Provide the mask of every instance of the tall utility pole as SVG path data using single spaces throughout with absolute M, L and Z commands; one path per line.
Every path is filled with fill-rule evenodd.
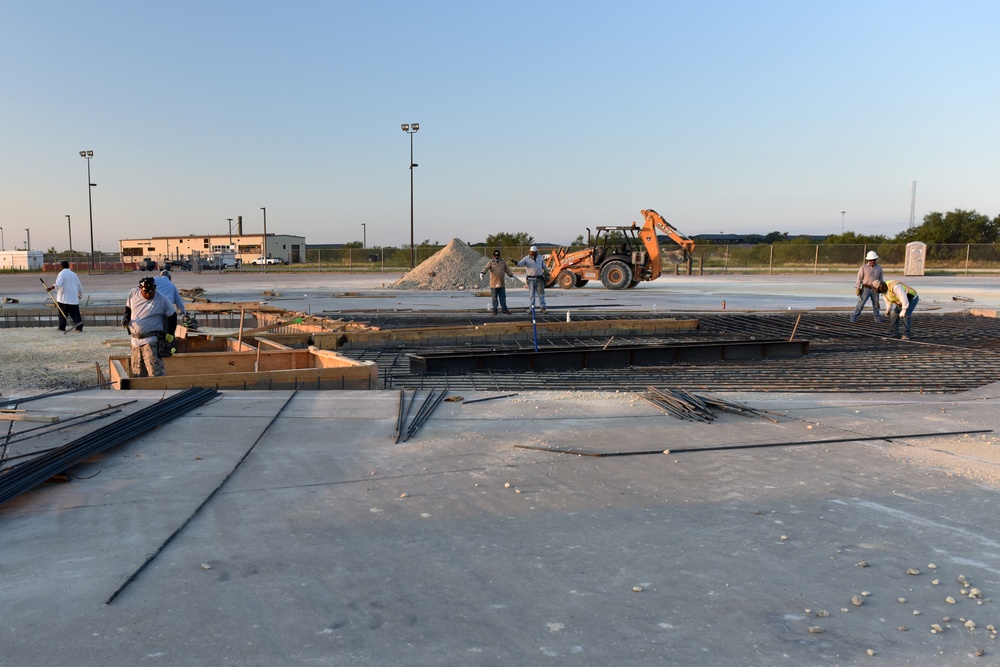
M 232 234 L 232 224 L 233 220 L 234 219 L 231 218 L 227 219 L 227 220 L 229 224 L 229 233 L 230 247 L 230 251 L 233 251 Z
M 841 234 L 845 233 L 844 232 L 844 220 L 846 213 L 846 211 L 842 211 L 842 225 Z
M 363 229 L 363 249 L 367 248 L 366 243 L 366 223 L 361 223 L 361 225 Z
M 261 207 L 263 214 L 263 231 L 262 254 L 264 258 L 264 261 L 262 265 L 262 273 L 267 266 L 267 259 L 269 256 L 267 252 L 267 240 L 266 217 L 266 207 Z
M 915 180 L 911 182 L 910 216 L 909 219 L 909 229 L 913 229 L 915 222 L 915 207 L 916 185 L 917 182 Z
M 88 263 L 88 269 L 93 270 L 94 254 L 93 220 L 92 209 L 92 188 L 97 185 L 91 181 L 90 161 L 94 154 L 93 150 L 82 150 L 78 153 L 87 160 L 88 179 L 88 205 L 90 220 L 90 239 L 91 251 L 90 260 Z
M 413 178 L 413 171 L 418 165 L 413 162 L 413 134 L 419 130 L 419 123 L 401 124 L 402 130 L 410 136 L 410 198 L 411 218 L 410 222 L 411 242 L 411 269 L 415 267 L 414 221 L 414 208 L 413 203 L 414 199 Z
M 65 215 L 67 219 L 68 226 L 69 242 L 69 251 L 71 252 L 73 251 L 72 244 L 71 218 L 69 214 Z

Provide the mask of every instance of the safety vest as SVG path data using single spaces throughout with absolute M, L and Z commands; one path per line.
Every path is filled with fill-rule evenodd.
M 917 294 L 916 290 L 897 280 L 891 280 L 886 283 L 887 287 L 887 292 L 883 295 L 888 302 L 893 303 L 901 304 L 901 303 L 894 293 L 894 287 L 898 284 L 902 285 L 906 291 L 908 300 L 912 300 Z

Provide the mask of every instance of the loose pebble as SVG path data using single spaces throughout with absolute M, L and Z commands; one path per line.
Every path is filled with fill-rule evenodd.
M 788 540 L 788 536 L 786 535 L 781 535 L 780 538 L 782 541 L 786 541 Z
M 816 634 L 825 632 L 825 629 L 820 626 L 811 626 L 808 628 L 808 632 Z
M 840 611 L 844 613 L 848 613 L 849 611 L 849 609 L 845 607 L 846 608 L 841 608 Z
M 951 596 L 947 596 L 944 601 L 949 604 L 955 604 L 956 602 L 955 598 Z
M 401 493 L 400 498 L 404 498 L 408 497 L 408 494 L 404 492 L 405 493 Z
M 904 597 L 900 597 L 896 600 L 900 603 L 904 603 L 906 602 L 906 598 Z
M 929 563 L 927 566 L 928 569 L 937 569 L 938 566 L 937 565 L 933 563 Z
M 200 567 L 204 570 L 210 570 L 213 568 L 207 563 L 202 563 Z
M 921 612 L 918 610 L 913 610 L 912 615 L 917 616 L 921 615 Z
M 864 604 L 864 600 L 861 597 L 857 596 L 852 596 L 851 601 L 854 606 L 861 606 Z
M 920 570 L 916 568 L 911 568 L 906 569 L 906 573 L 909 575 L 918 575 L 920 574 Z
M 511 486 L 512 485 L 508 482 L 507 481 L 504 485 L 504 488 L 510 488 Z
M 977 627 L 975 622 L 974 621 L 970 619 L 965 622 L 965 627 L 971 630 L 976 628 Z
M 874 650 L 869 648 L 866 652 L 868 656 L 873 656 L 877 653 Z
M 981 648 L 977 648 L 973 654 L 977 657 L 982 657 L 984 654 L 984 650 Z
M 825 618 L 829 617 L 829 612 L 825 610 L 821 610 L 816 613 L 817 617 Z
M 991 632 L 995 632 L 995 626 L 991 624 L 990 624 L 986 626 L 986 629 Z
M 908 628 L 905 626 L 900 625 L 902 626 L 898 626 L 898 630 L 902 632 L 904 632 L 908 631 Z
M 636 585 L 632 587 L 632 591 L 635 592 L 643 592 L 643 588 L 640 586 Z
M 940 584 L 940 580 L 939 579 L 935 579 L 931 581 L 931 584 L 936 586 Z
M 931 625 L 931 630 L 929 631 L 933 634 L 936 634 L 944 631 L 940 624 L 935 623 Z
M 862 560 L 857 563 L 856 564 L 857 567 L 865 568 L 869 567 L 869 563 L 864 560 Z
M 970 591 L 968 595 L 968 597 L 976 599 L 977 598 L 981 598 L 982 596 L 980 589 L 973 587 Z
M 871 592 L 869 591 L 862 591 L 861 594 L 862 596 L 867 597 L 871 596 Z

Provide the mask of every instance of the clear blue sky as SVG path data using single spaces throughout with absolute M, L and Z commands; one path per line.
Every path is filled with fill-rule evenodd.
M 590 227 L 641 220 L 640 209 L 654 207 L 685 234 L 736 232 L 829 234 L 847 230 L 894 235 L 909 225 L 911 181 L 917 181 L 916 216 L 962 208 L 1000 215 L 1000 50 L 995 47 L 1000 5 L 996 0 L 958 1 L 553 1 L 295 2 L 0 0 L 0 127 L 0 220 L 6 248 L 22 247 L 29 227 L 33 248 L 68 247 L 67 213 L 71 215 L 74 248 L 89 249 L 86 166 L 78 151 L 92 149 L 94 245 L 116 251 L 118 238 L 227 232 L 227 219 L 243 215 L 245 232 L 262 231 L 261 207 L 267 207 L 268 231 L 301 235 L 311 243 L 360 241 L 365 222 L 368 245 L 402 246 L 410 241 L 409 141 L 399 124 L 420 122 L 415 137 L 415 240 L 478 242 L 495 232 L 526 232 L 543 242 L 567 243 Z

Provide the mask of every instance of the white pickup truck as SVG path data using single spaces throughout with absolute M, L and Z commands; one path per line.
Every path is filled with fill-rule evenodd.
M 281 259 L 272 257 L 266 258 L 261 256 L 252 260 L 251 264 L 256 265 L 277 265 L 283 263 Z

